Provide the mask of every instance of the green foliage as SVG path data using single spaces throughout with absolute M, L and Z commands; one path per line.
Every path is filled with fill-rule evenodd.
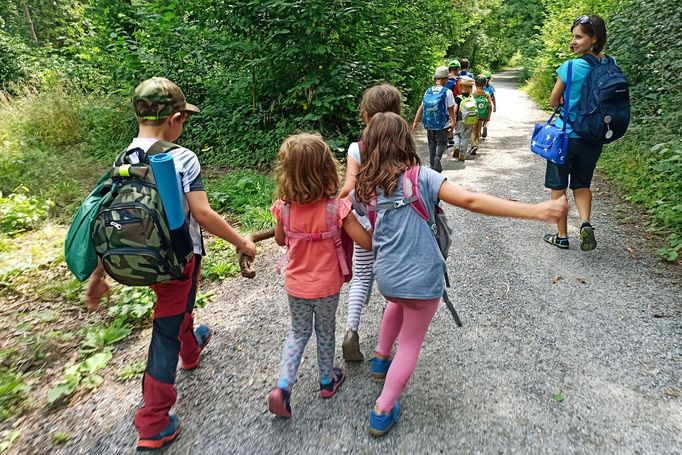
M 141 378 L 146 368 L 146 361 L 139 361 L 122 367 L 118 370 L 117 375 L 117 379 L 123 382 L 135 379 Z
M 122 325 L 139 324 L 140 322 L 147 321 L 152 317 L 155 299 L 153 291 L 146 287 L 134 287 L 122 286 L 116 291 L 112 297 L 112 304 L 108 309 L 108 315 L 114 318 L 117 325 Z
M 237 255 L 233 246 L 227 242 L 221 239 L 215 239 L 208 247 L 208 252 L 207 256 L 203 258 L 202 262 L 201 275 L 202 279 L 219 280 L 238 275 L 240 271 L 237 259 Z
M 53 442 L 58 445 L 67 443 L 71 438 L 70 435 L 64 432 L 58 431 L 53 436 Z
M 527 48 L 535 31 L 535 26 L 542 21 L 544 6 L 542 0 L 469 0 L 457 2 L 458 6 L 468 9 L 468 13 L 464 19 L 464 23 L 456 30 L 455 39 L 448 50 L 448 55 L 460 58 L 468 58 L 472 66 L 472 71 L 477 74 L 486 69 L 496 70 L 507 64 L 515 53 L 520 49 Z
M 3 437 L 0 440 L 0 453 L 3 453 L 10 448 L 15 441 L 21 436 L 21 430 L 6 430 L 0 433 L 0 437 Z
M 86 330 L 84 338 L 81 344 L 80 355 L 85 356 L 102 350 L 107 346 L 113 344 L 129 336 L 132 331 L 128 326 L 121 326 L 114 324 L 106 327 L 98 326 L 91 327 Z
M 222 211 L 230 211 L 237 214 L 243 214 L 253 207 L 271 207 L 275 186 L 274 180 L 269 176 L 254 171 L 244 170 L 236 170 L 215 181 L 208 183 L 206 189 L 212 208 Z
M 66 368 L 62 380 L 54 387 L 47 392 L 47 404 L 51 406 L 59 404 L 75 392 L 79 385 L 87 389 L 94 389 L 103 383 L 104 379 L 96 373 L 105 367 L 112 358 L 112 352 L 109 350 L 97 353 L 80 362 Z
M 15 38 L 0 29 L 0 90 L 10 91 L 10 86 L 23 80 L 26 76 L 25 70 L 21 63 L 22 55 L 28 55 L 28 48 Z
M 24 410 L 27 405 L 26 401 L 30 388 L 26 383 L 26 378 L 23 374 L 16 372 L 0 372 L 0 422 L 15 414 Z
M 199 308 L 203 308 L 210 303 L 213 302 L 216 296 L 216 291 L 210 291 L 206 293 L 198 293 L 195 300 L 195 307 Z
M 0 191 L 0 233 L 7 234 L 11 236 L 26 231 L 33 229 L 41 219 L 45 217 L 54 203 L 48 199 L 43 199 L 28 195 L 29 191 L 27 187 L 18 187 L 13 194 L 3 197 Z

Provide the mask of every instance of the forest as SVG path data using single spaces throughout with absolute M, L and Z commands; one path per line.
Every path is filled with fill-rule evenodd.
M 598 169 L 630 201 L 647 211 L 649 228 L 660 236 L 658 256 L 675 263 L 682 246 L 682 80 L 676 76 L 682 69 L 682 5 L 668 0 L 567 0 L 563 2 L 533 0 L 219 0 L 0 0 L 0 298 L 4 301 L 36 300 L 44 303 L 20 328 L 3 323 L 2 331 L 20 333 L 18 346 L 0 345 L 0 422 L 29 410 L 27 398 L 45 370 L 63 374 L 65 347 L 79 345 L 76 368 L 66 369 L 60 389 L 48 396 L 49 405 L 58 403 L 78 389 L 96 387 L 101 381 L 96 373 L 112 356 L 106 346 L 127 337 L 151 312 L 150 296 L 139 290 L 119 290 L 106 316 L 90 316 L 88 329 L 75 336 L 41 329 L 37 322 L 55 325 L 63 309 L 54 310 L 45 303 L 58 300 L 77 306 L 82 286 L 65 272 L 61 243 L 65 228 L 85 196 L 116 154 L 137 132 L 130 100 L 133 88 L 143 79 L 158 75 L 174 80 L 203 112 L 189 120 L 181 144 L 195 151 L 202 162 L 210 203 L 246 231 L 271 226 L 272 181 L 268 172 L 282 140 L 295 131 L 319 131 L 340 159 L 363 129 L 357 109 L 362 90 L 382 80 L 396 85 L 403 95 L 407 118 L 411 118 L 436 67 L 453 58 L 469 58 L 475 73 L 521 67 L 524 91 L 546 108 L 558 65 L 570 56 L 570 24 L 582 14 L 599 14 L 606 19 L 608 35 L 605 53 L 615 56 L 631 85 L 632 121 L 626 137 L 606 147 Z M 215 241 L 216 258 L 206 261 L 203 273 L 208 279 L 235 275 L 237 270 L 228 246 Z M 121 373 L 123 377 L 138 375 L 139 365 Z M 13 433 L 5 432 L 0 444 L 10 445 Z M 33 283 L 37 276 L 50 276 L 37 289 Z

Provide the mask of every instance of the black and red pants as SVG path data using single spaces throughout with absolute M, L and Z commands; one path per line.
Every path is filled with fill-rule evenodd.
M 200 272 L 201 255 L 195 254 L 185 268 L 184 273 L 189 278 L 185 280 L 176 280 L 150 286 L 156 295 L 151 343 L 149 349 L 146 369 L 143 379 L 143 405 L 135 414 L 134 423 L 141 438 L 152 437 L 161 432 L 169 423 L 169 411 L 174 404 L 177 396 L 174 385 L 179 357 L 187 364 L 196 361 L 201 352 L 193 333 L 193 312 Z

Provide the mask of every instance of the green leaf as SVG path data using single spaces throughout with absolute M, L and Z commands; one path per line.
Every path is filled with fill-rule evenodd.
M 97 387 L 103 383 L 105 379 L 101 376 L 97 375 L 93 375 L 86 377 L 81 383 L 82 386 L 88 389 L 93 389 Z
M 47 396 L 47 401 L 48 405 L 52 405 L 60 401 L 64 398 L 71 395 L 76 389 L 77 385 L 70 382 L 64 382 L 66 383 L 61 383 L 56 386 L 48 391 Z
M 85 372 L 92 374 L 100 370 L 105 367 L 112 357 L 112 351 L 105 351 L 93 355 L 82 362 L 81 366 L 80 371 Z
M 565 397 L 564 393 L 561 389 L 560 391 L 554 394 L 553 394 L 551 398 L 555 401 L 560 402 L 564 401 Z

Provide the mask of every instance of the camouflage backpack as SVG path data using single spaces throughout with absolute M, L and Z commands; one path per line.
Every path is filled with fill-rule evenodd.
M 182 273 L 193 254 L 193 246 L 187 223 L 171 232 L 151 168 L 148 163 L 148 157 L 157 153 L 168 152 L 178 147 L 173 143 L 158 141 L 145 154 L 140 148 L 122 152 L 118 156 L 110 173 L 111 189 L 104 199 L 92 224 L 92 236 L 95 249 L 108 275 L 120 283 L 133 286 L 145 286 L 172 280 L 183 280 L 189 278 Z M 129 164 L 129 156 L 137 154 L 137 164 Z

